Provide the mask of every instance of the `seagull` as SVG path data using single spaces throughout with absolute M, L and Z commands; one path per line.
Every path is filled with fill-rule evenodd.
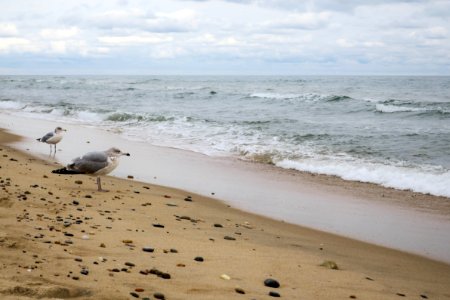
M 55 132 L 50 132 L 45 135 L 41 138 L 38 138 L 37 141 L 43 142 L 49 144 L 50 146 L 50 156 L 52 152 L 52 143 L 54 146 L 54 150 L 56 155 L 56 144 L 60 142 L 62 140 L 63 136 L 63 131 L 67 131 L 67 130 L 60 127 L 56 127 L 54 131 Z
M 72 163 L 63 168 L 54 170 L 53 169 L 52 173 L 61 174 L 85 174 L 93 176 L 97 176 L 98 191 L 106 192 L 108 190 L 103 190 L 101 186 L 101 180 L 100 176 L 108 174 L 115 169 L 118 165 L 120 156 L 130 156 L 130 154 L 123 152 L 117 148 L 113 147 L 105 151 L 100 151 L 90 152 L 80 157 L 75 158 Z

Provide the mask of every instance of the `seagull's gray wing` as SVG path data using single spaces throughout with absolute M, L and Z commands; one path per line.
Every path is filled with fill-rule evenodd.
M 46 142 L 46 141 L 54 136 L 54 133 L 52 132 L 50 132 L 48 133 L 42 137 L 40 141 L 42 142 Z
M 81 157 L 76 158 L 68 167 L 73 170 L 79 171 L 81 173 L 92 174 L 104 168 L 108 165 L 108 159 L 107 155 L 103 152 L 90 152 Z

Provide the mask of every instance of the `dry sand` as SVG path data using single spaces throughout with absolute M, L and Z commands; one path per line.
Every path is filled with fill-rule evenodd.
M 80 176 L 64 176 L 50 173 L 58 165 L 35 158 L 11 148 L 6 144 L 19 137 L 1 131 L 0 139 L 0 299 L 134 299 L 134 297 L 155 299 L 155 293 L 161 293 L 168 299 L 271 299 L 269 292 L 274 291 L 286 299 L 450 299 L 450 266 L 433 260 L 273 220 L 237 210 L 223 203 L 184 191 L 157 186 L 135 181 L 106 177 L 102 182 L 108 193 L 96 192 L 95 178 Z M 280 284 L 279 288 L 265 287 L 264 280 L 268 278 L 275 278 Z M 325 261 L 334 261 L 339 269 L 335 270 L 321 265 Z M 153 252 L 142 251 L 146 247 L 153 248 Z M 193 259 L 203 257 L 202 263 Z

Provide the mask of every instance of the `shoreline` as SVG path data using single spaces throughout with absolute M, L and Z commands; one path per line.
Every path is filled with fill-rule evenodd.
M 1 228 L 0 245 L 0 292 L 5 299 L 65 298 L 84 299 L 133 299 L 131 292 L 143 297 L 161 293 L 168 299 L 236 299 L 244 297 L 263 298 L 272 290 L 287 299 L 395 299 L 402 296 L 428 299 L 450 299 L 450 292 L 447 285 L 450 275 L 450 265 L 422 257 L 271 219 L 234 208 L 225 203 L 178 189 L 168 188 L 142 182 L 105 176 L 104 181 L 111 193 L 98 193 L 95 189 L 95 179 L 84 176 L 62 176 L 49 173 L 57 164 L 36 158 L 5 145 L 5 132 L 0 131 L 2 184 L 8 195 L 0 203 Z M 171 275 L 170 279 L 139 273 L 153 267 Z M 262 282 L 269 277 L 277 279 L 281 284 L 279 289 L 265 287 Z M 336 262 L 340 270 L 333 270 L 319 265 L 328 260 Z M 154 252 L 147 253 L 140 250 L 146 246 L 154 246 Z M 203 256 L 204 262 L 193 261 L 195 256 Z M 188 194 L 193 198 L 192 202 L 183 200 Z M 88 275 L 80 274 L 81 270 L 89 270 Z M 230 279 L 222 279 L 220 275 L 228 275 Z M 151 224 L 161 224 L 164 228 L 155 227 Z M 75 180 L 82 180 L 82 185 L 76 184 Z M 8 170 L 7 179 L 3 170 Z M 245 297 L 236 291 L 245 292 Z
M 122 139 L 119 135 L 89 127 L 67 125 L 68 135 L 61 143 L 62 150 L 56 154 L 57 161 L 62 164 L 67 164 L 73 158 L 83 153 L 94 150 L 104 150 L 105 145 L 116 146 L 127 152 L 132 152 L 132 157 L 123 159 L 113 175 L 123 178 L 131 175 L 137 180 L 161 186 L 173 187 L 210 197 L 242 210 L 269 217 L 273 219 L 340 235 L 387 247 L 421 255 L 450 263 L 450 253 L 446 247 L 450 242 L 450 202 L 448 198 L 386 188 L 373 184 L 347 181 L 333 176 L 309 174 L 291 170 L 280 170 L 273 166 L 222 158 L 215 158 L 170 148 L 157 147 Z M 27 137 L 15 146 L 23 151 L 29 151 L 42 158 L 48 158 L 48 145 L 37 143 L 33 137 L 39 137 L 55 124 L 47 121 L 21 118 L 3 114 L 0 125 L 16 133 Z

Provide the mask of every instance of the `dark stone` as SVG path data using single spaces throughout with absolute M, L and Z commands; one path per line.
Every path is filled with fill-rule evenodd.
M 130 267 L 134 267 L 135 265 L 135 264 L 130 262 L 126 262 L 125 265 Z
M 63 234 L 66 236 L 73 237 L 74 235 L 74 234 L 66 232 Z
M 245 294 L 245 291 L 241 288 L 235 288 L 236 293 L 243 294 Z
M 73 200 L 72 203 L 74 205 L 79 205 L 79 202 L 75 200 Z
M 427 296 L 423 294 L 421 294 L 420 297 L 424 299 L 428 299 L 428 296 Z
M 226 240 L 236 240 L 234 237 L 226 236 L 223 238 Z
M 83 269 L 79 272 L 83 275 L 88 275 L 89 274 L 89 270 L 87 269 Z
M 161 273 L 163 274 L 159 275 L 161 278 L 166 279 L 171 279 L 171 275 L 168 273 Z
M 402 293 L 396 293 L 396 295 L 401 297 L 405 297 L 406 295 Z
M 156 223 L 158 224 L 153 224 L 153 227 L 160 228 L 164 228 L 165 226 L 161 224 L 160 224 Z
M 279 293 L 272 291 L 270 291 L 269 294 L 269 296 L 274 297 L 281 297 Z
M 223 225 L 217 223 L 213 225 L 215 226 L 213 227 L 222 228 L 223 228 Z
M 154 248 L 149 247 L 145 247 L 141 249 L 145 252 L 154 252 Z
M 130 295 L 136 298 L 139 298 L 139 295 L 138 294 L 134 292 L 130 292 Z
M 275 288 L 279 288 L 280 286 L 279 282 L 278 281 L 274 279 L 269 278 L 264 281 L 264 285 L 270 287 Z
M 153 295 L 155 299 L 157 299 L 164 300 L 165 298 L 164 294 L 157 292 L 158 293 L 154 293 Z
M 199 262 L 203 262 L 204 260 L 204 258 L 199 256 L 197 257 L 195 257 L 194 260 Z

